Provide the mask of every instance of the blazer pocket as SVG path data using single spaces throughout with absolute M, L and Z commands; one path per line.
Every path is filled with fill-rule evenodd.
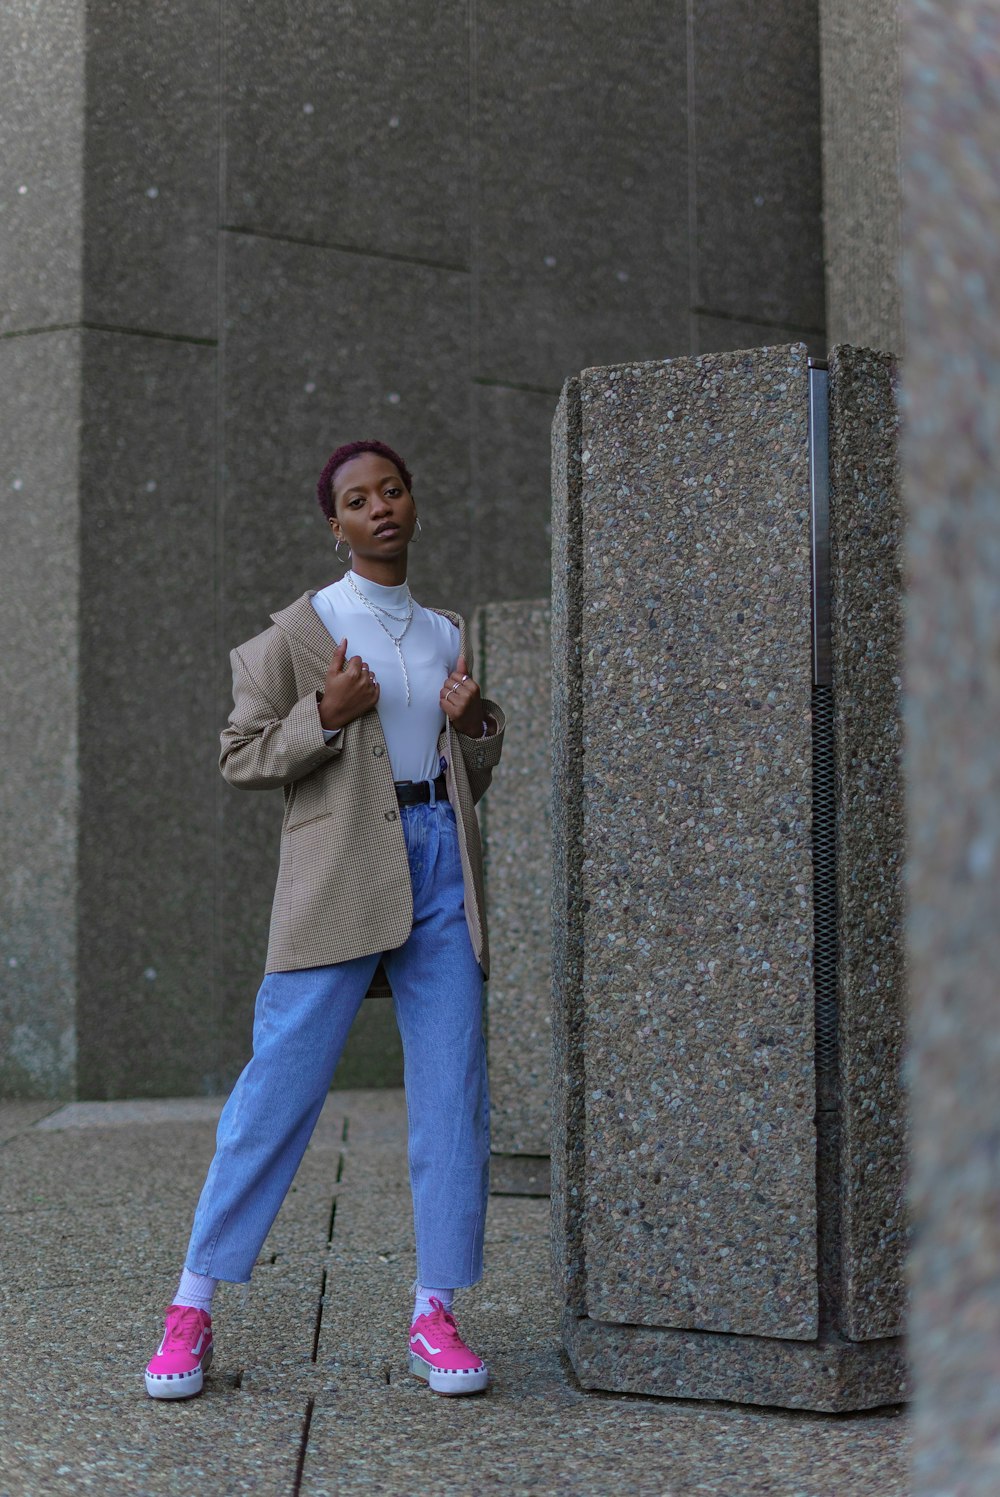
M 289 822 L 285 829 L 288 832 L 297 831 L 304 827 L 314 824 L 315 822 L 327 819 L 333 814 L 330 810 L 318 812 L 318 813 L 305 819 Z
M 283 825 L 284 831 L 291 831 L 307 823 L 329 816 L 332 812 L 328 797 L 328 782 L 325 768 L 321 767 L 291 784 L 286 802 Z

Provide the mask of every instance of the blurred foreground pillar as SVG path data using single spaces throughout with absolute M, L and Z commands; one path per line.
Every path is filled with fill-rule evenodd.
M 585 1386 L 836 1411 L 892 1403 L 902 1397 L 901 1042 L 898 521 L 892 360 L 886 355 L 834 349 L 830 370 L 810 373 L 803 345 L 586 371 L 564 389 L 554 431 L 554 848 L 553 938 L 556 1087 L 553 1157 L 554 1255 L 566 1347 Z M 817 508 L 818 613 L 813 617 L 811 496 Z M 821 516 L 828 487 L 831 546 Z
M 912 997 L 911 1068 L 914 1156 L 913 1357 L 917 1431 L 915 1491 L 922 1497 L 992 1497 L 1000 1488 L 1000 1011 L 1000 403 L 1000 319 L 997 314 L 1000 259 L 1000 19 L 995 4 L 972 0 L 946 5 L 925 0 L 903 6 L 904 318 L 907 342 L 904 478 L 907 503 L 909 592 L 907 642 L 908 956 Z

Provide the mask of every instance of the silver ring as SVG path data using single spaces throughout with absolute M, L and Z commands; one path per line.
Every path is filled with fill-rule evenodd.
M 446 694 L 447 695 L 453 694 L 451 693 L 458 690 L 458 683 L 453 683 Z
M 461 681 L 463 683 L 469 679 L 469 676 L 466 674 L 462 676 Z

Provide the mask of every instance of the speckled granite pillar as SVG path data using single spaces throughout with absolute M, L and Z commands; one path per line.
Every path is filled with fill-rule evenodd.
M 911 997 L 910 1074 L 914 1139 L 912 1197 L 915 1226 L 911 1335 L 916 1411 L 915 1493 L 920 1497 L 994 1497 L 1000 1487 L 1000 1030 L 997 994 L 1000 969 L 1000 391 L 1000 233 L 1000 16 L 993 0 L 914 0 L 903 7 L 904 320 L 906 328 L 904 483 L 907 505 L 906 769 L 908 826 L 907 943 Z
M 840 1134 L 840 1157 L 836 1183 L 840 1223 L 839 1282 L 830 1287 L 839 1330 L 854 1341 L 899 1335 L 903 1325 L 903 1274 L 907 1235 L 903 1214 L 905 1109 L 901 1086 L 901 1056 L 905 1023 L 902 874 L 904 831 L 901 759 L 902 525 L 898 470 L 896 370 L 891 355 L 840 346 L 830 356 L 830 477 L 832 634 L 838 888 L 837 960 L 839 1081 L 836 1110 Z
M 502 765 L 479 811 L 484 834 L 487 902 L 492 959 L 488 996 L 488 1021 L 491 1104 L 492 1189 L 542 1194 L 547 1189 L 551 1120 L 551 939 L 550 916 L 551 870 L 551 753 L 549 736 L 551 659 L 550 612 L 548 600 L 494 604 L 478 610 L 475 621 L 477 672 L 487 694 L 502 703 L 509 719 Z
M 897 716 L 893 694 L 853 749 L 862 761 L 840 789 L 863 824 L 841 858 L 839 889 L 866 869 L 857 900 L 844 899 L 840 935 L 851 955 L 845 1045 L 857 1047 L 850 1105 L 817 1112 L 813 969 L 813 775 L 808 378 L 805 347 L 799 346 L 585 371 L 564 388 L 554 430 L 553 617 L 554 828 L 553 942 L 556 1079 L 553 1173 L 554 1261 L 568 1352 L 586 1386 L 832 1410 L 898 1401 L 904 1384 L 897 1338 L 898 1265 L 879 1228 L 887 1209 L 898 1218 L 898 1177 L 883 1156 L 898 1150 L 893 1023 L 896 967 L 873 965 L 864 933 L 884 938 L 896 915 L 897 827 L 886 798 L 886 772 L 876 765 Z M 898 613 L 891 455 L 895 416 L 884 363 L 844 349 L 834 361 L 831 422 L 840 507 L 840 577 L 853 528 L 879 530 L 859 553 L 860 582 L 840 593 L 835 663 L 861 700 L 890 683 L 897 666 L 891 626 Z M 874 669 L 856 647 L 881 616 L 885 649 Z M 864 1049 L 872 1002 L 889 1010 Z M 850 1166 L 846 1183 L 837 1162 L 840 1137 Z

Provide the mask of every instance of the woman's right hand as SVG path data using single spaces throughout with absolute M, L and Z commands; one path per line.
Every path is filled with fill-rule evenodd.
M 359 655 L 346 660 L 347 642 L 346 636 L 335 649 L 327 672 L 319 705 L 319 716 L 323 728 L 329 731 L 336 731 L 374 707 L 379 699 L 380 689 L 374 675 Z

